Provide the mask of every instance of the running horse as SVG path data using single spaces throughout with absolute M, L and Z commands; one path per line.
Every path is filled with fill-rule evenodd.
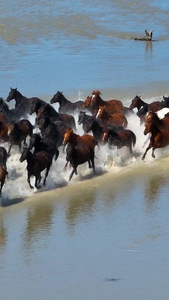
M 22 153 L 19 160 L 22 162 L 26 160 L 27 162 L 27 180 L 29 185 L 32 190 L 33 188 L 30 181 L 31 176 L 34 176 L 35 178 L 35 186 L 37 189 L 41 188 L 40 184 L 41 178 L 41 172 L 45 170 L 46 170 L 45 175 L 43 182 L 43 185 L 45 185 L 48 174 L 52 164 L 52 155 L 49 153 L 45 151 L 40 151 L 35 154 L 34 154 L 29 150 L 26 148 L 25 148 Z
M 43 119 L 47 117 L 51 119 L 51 121 L 55 122 L 56 121 L 61 121 L 72 128 L 72 129 L 76 130 L 76 124 L 75 119 L 72 115 L 64 113 L 65 114 L 58 113 L 50 104 L 46 104 L 46 105 L 38 109 L 37 113 L 36 114 L 36 122 L 38 122 L 42 117 Z
M 146 135 L 149 133 L 151 133 L 150 141 L 149 145 L 146 149 L 142 157 L 142 160 L 144 160 L 148 151 L 152 148 L 152 157 L 155 158 L 154 152 L 156 148 L 161 148 L 165 147 L 169 145 L 169 130 L 161 130 L 149 119 L 147 119 L 147 121 L 145 124 L 144 135 Z
M 115 113 L 111 115 L 109 114 L 107 110 L 107 106 L 103 105 L 105 106 L 100 106 L 97 113 L 96 118 L 97 119 L 101 119 L 102 123 L 102 126 L 104 126 L 112 124 L 118 126 L 123 126 L 125 128 L 127 127 L 128 123 L 127 119 L 123 113 Z
M 21 151 L 22 143 L 23 142 L 25 146 L 26 144 L 26 140 L 28 136 L 31 137 L 33 133 L 33 126 L 30 121 L 26 119 L 23 119 L 17 122 L 12 122 L 6 125 L 8 140 L 9 146 L 8 155 L 10 154 L 11 148 L 14 146 L 12 145 L 16 145 L 18 146 L 20 151 Z
M 107 141 L 110 146 L 115 146 L 119 149 L 120 149 L 125 146 L 129 149 L 129 150 L 132 155 L 133 149 L 134 145 L 135 147 L 136 141 L 136 136 L 134 132 L 130 130 L 126 129 L 121 130 L 117 132 L 116 132 L 113 130 L 106 128 L 104 128 L 103 131 L 102 142 L 106 143 Z
M 67 165 L 69 161 L 73 168 L 73 170 L 70 175 L 69 177 L 69 181 L 70 181 L 74 174 L 74 173 L 77 174 L 77 166 L 85 163 L 88 162 L 89 166 L 89 168 L 93 167 L 93 171 L 95 174 L 95 165 L 94 160 L 95 154 L 94 150 L 96 145 L 98 144 L 94 137 L 90 135 L 84 135 L 80 136 L 74 133 L 73 130 L 67 130 L 64 135 L 63 143 L 64 147 L 67 143 L 68 145 L 66 149 L 66 161 L 65 170 Z
M 93 115 L 96 116 L 97 112 L 98 112 L 99 106 L 103 106 L 105 105 L 107 107 L 107 111 L 111 114 L 122 112 L 124 109 L 122 102 L 119 100 L 104 100 L 99 96 L 101 95 L 100 91 L 93 91 L 92 94 L 92 96 L 88 96 L 84 103 L 84 107 L 90 107 L 90 109 Z
M 28 116 L 26 115 L 30 113 L 31 106 L 33 102 L 34 101 L 39 100 L 43 102 L 44 104 L 44 101 L 36 97 L 28 98 L 27 97 L 22 95 L 17 89 L 18 88 L 10 88 L 10 91 L 7 98 L 6 99 L 7 102 L 9 102 L 14 99 L 15 99 L 15 108 L 17 111 L 19 115 L 20 112 L 20 118 L 23 117 Z
M 72 102 L 66 98 L 63 94 L 63 92 L 57 91 L 57 92 L 52 98 L 50 101 L 51 104 L 55 103 L 59 103 L 59 113 L 75 113 L 75 111 L 78 111 L 82 109 L 83 107 L 84 102 L 81 100 L 74 102 Z
M 146 116 L 148 112 L 156 112 L 162 108 L 162 102 L 160 101 L 156 101 L 149 103 L 149 104 L 143 101 L 140 96 L 136 95 L 134 99 L 132 101 L 129 107 L 130 110 L 134 110 L 132 109 L 137 108 L 137 115 L 142 123 L 145 122 Z
M 153 124 L 159 128 L 161 130 L 169 130 L 169 117 L 167 117 L 167 116 L 161 119 L 158 117 L 157 113 L 153 112 L 150 112 L 147 116 L 146 121 L 146 125 L 149 124 Z

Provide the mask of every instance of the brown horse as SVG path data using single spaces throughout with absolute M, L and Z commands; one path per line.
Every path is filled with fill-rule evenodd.
M 143 101 L 140 97 L 141 96 L 136 95 L 134 99 L 132 101 L 129 107 L 130 110 L 131 108 L 131 110 L 135 108 L 137 108 L 138 112 L 142 107 L 146 113 L 151 111 L 151 112 L 155 112 L 161 109 L 162 107 L 162 102 L 160 101 L 156 101 L 152 102 L 149 104 Z
M 84 164 L 84 163 L 88 162 L 89 166 L 89 168 L 93 167 L 93 171 L 95 174 L 95 169 L 94 156 L 95 158 L 94 150 L 93 148 L 89 148 L 88 145 L 80 144 L 75 146 L 71 144 L 68 144 L 66 151 L 66 161 L 65 170 L 68 163 L 70 163 L 73 168 L 73 170 L 70 175 L 69 178 L 69 182 L 75 173 L 77 176 L 77 169 L 78 165 Z
M 102 122 L 102 126 L 105 126 L 111 124 L 118 126 L 123 126 L 125 128 L 127 127 L 128 123 L 127 119 L 123 113 L 115 113 L 112 115 L 110 115 L 107 111 L 107 106 L 100 106 L 96 116 L 97 120 L 98 119 L 100 118 Z
M 116 132 L 112 130 L 110 130 L 106 128 L 104 128 L 102 137 L 102 141 L 105 143 L 106 141 L 111 146 L 115 146 L 119 149 L 120 149 L 125 146 L 128 147 L 131 154 L 136 143 L 136 136 L 133 131 L 125 129 L 120 131 Z
M 145 126 L 148 126 L 148 124 L 152 124 L 152 123 L 157 126 L 160 130 L 169 130 L 169 118 L 167 117 L 165 117 L 161 119 L 158 117 L 157 113 L 153 112 L 151 112 L 147 115 L 146 122 Z
M 86 145 L 90 148 L 95 148 L 96 145 L 98 145 L 98 143 L 92 135 L 86 134 L 85 134 L 81 136 L 75 133 L 74 133 L 72 129 L 67 129 L 63 137 L 63 145 L 67 145 L 65 144 L 69 143 L 74 146 L 76 146 L 80 144 L 85 145 Z
M 41 178 L 41 172 L 44 170 L 46 170 L 45 176 L 44 178 L 43 185 L 45 185 L 48 174 L 52 164 L 52 155 L 45 151 L 40 151 L 35 154 L 34 154 L 29 150 L 26 148 L 25 148 L 22 153 L 20 158 L 20 162 L 27 161 L 27 173 L 28 177 L 27 178 L 28 183 L 31 189 L 33 189 L 33 186 L 31 185 L 30 180 L 31 176 L 34 176 L 35 178 L 35 186 L 38 190 L 41 186 L 38 184 L 40 184 Z
M 51 104 L 55 103 L 59 103 L 59 113 L 75 113 L 75 111 L 78 111 L 82 109 L 83 105 L 84 102 L 81 100 L 74 102 L 69 101 L 71 100 L 66 99 L 66 98 L 63 94 L 63 92 L 57 91 L 57 92 L 52 98 L 50 101 Z
M 6 113 L 0 112 L 0 121 L 2 124 L 6 124 L 9 123 L 9 118 L 8 118 Z
M 8 141 L 9 145 L 8 156 L 10 152 L 13 145 L 17 145 L 18 146 L 20 151 L 21 151 L 22 141 L 26 146 L 26 139 L 29 135 L 30 138 L 33 133 L 33 126 L 30 122 L 30 121 L 26 119 L 23 119 L 17 122 L 14 122 L 7 124 L 7 134 L 9 139 Z
M 107 107 L 107 111 L 111 114 L 112 114 L 123 111 L 124 108 L 122 102 L 119 100 L 104 100 L 99 96 L 101 95 L 100 91 L 93 91 L 92 94 L 91 98 L 92 99 L 88 98 L 89 105 L 93 115 L 96 115 L 99 108 L 99 106 L 103 106 L 106 105 Z
M 146 155 L 148 151 L 148 150 L 152 148 L 152 157 L 155 158 L 154 152 L 156 148 L 161 148 L 165 147 L 169 145 L 169 130 L 161 130 L 155 125 L 151 122 L 146 122 L 145 127 L 144 133 L 145 135 L 149 133 L 151 133 L 151 136 L 149 145 L 144 153 L 142 157 L 142 160 L 144 160 Z

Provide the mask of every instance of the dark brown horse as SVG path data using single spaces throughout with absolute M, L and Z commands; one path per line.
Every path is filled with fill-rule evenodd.
M 162 104 L 161 101 L 156 101 L 149 103 L 149 104 L 143 101 L 140 97 L 141 96 L 136 95 L 134 99 L 132 101 L 129 107 L 130 110 L 131 108 L 131 110 L 135 108 L 137 108 L 138 112 L 141 108 L 144 108 L 145 110 L 145 112 L 155 112 L 161 109 L 162 108 Z
M 35 177 L 35 186 L 38 190 L 41 186 L 40 187 L 41 176 L 41 172 L 44 170 L 46 170 L 45 176 L 44 178 L 43 185 L 45 185 L 48 174 L 52 164 L 52 157 L 48 152 L 44 151 L 37 152 L 36 154 L 31 153 L 31 151 L 26 148 L 25 148 L 22 153 L 20 158 L 20 162 L 27 161 L 27 180 L 29 185 L 32 190 L 33 188 L 33 187 L 30 182 L 31 175 Z
M 36 116 L 37 123 L 40 119 L 41 118 L 46 118 L 46 117 L 50 118 L 53 122 L 57 121 L 61 121 L 65 123 L 65 124 L 70 126 L 72 129 L 76 130 L 76 126 L 75 119 L 72 115 L 68 114 L 62 114 L 57 112 L 50 104 L 46 104 L 46 105 L 38 109 Z
M 122 102 L 119 100 L 104 100 L 99 96 L 101 95 L 100 91 L 93 91 L 92 94 L 92 96 L 87 98 L 84 103 L 84 107 L 90 106 L 90 109 L 93 115 L 96 115 L 98 111 L 99 107 L 99 106 L 103 106 L 106 105 L 107 107 L 107 111 L 111 114 L 122 112 L 124 108 Z
M 69 101 L 71 100 L 66 99 L 66 98 L 63 94 L 63 92 L 57 91 L 57 92 L 52 98 L 50 101 L 51 105 L 53 103 L 59 103 L 59 113 L 75 113 L 77 111 L 81 110 L 83 107 L 84 102 L 81 100 L 74 102 Z
M 110 130 L 106 128 L 104 128 L 104 130 L 102 140 L 105 144 L 106 141 L 111 146 L 115 146 L 119 149 L 120 149 L 125 146 L 128 147 L 131 154 L 136 143 L 136 136 L 133 131 L 125 129 L 120 131 L 116 132 L 112 130 Z
M 111 124 L 118 126 L 123 126 L 125 128 L 127 127 L 128 123 L 127 119 L 123 113 L 115 113 L 112 115 L 110 115 L 107 111 L 107 106 L 100 106 L 97 114 L 96 117 L 98 119 L 100 118 L 102 122 L 102 126 L 105 126 Z
M 8 156 L 10 152 L 13 145 L 17 145 L 18 146 L 20 151 L 21 151 L 22 141 L 26 146 L 26 139 L 29 135 L 30 138 L 33 133 L 33 126 L 30 122 L 30 121 L 26 119 L 23 119 L 17 122 L 14 122 L 7 124 L 7 132 L 9 147 L 8 154 Z
M 77 168 L 78 166 L 87 162 L 88 162 L 89 166 L 89 168 L 93 167 L 93 171 L 95 174 L 95 169 L 94 156 L 95 158 L 94 148 L 91 148 L 86 145 L 82 144 L 77 145 L 75 146 L 71 144 L 68 144 L 66 151 L 66 158 L 67 164 L 66 162 L 65 169 L 68 163 L 70 163 L 73 168 L 73 170 L 70 175 L 69 177 L 69 181 L 71 180 L 75 172 L 76 176 L 77 174 Z
M 5 148 L 6 147 L 0 146 L 0 166 L 3 166 L 6 170 L 6 165 L 8 157 L 8 154 Z

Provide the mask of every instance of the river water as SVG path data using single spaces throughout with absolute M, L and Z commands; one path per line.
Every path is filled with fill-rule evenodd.
M 47 179 L 47 185 L 38 191 L 29 189 L 25 163 L 20 163 L 18 149 L 14 148 L 7 164 L 9 175 L 2 193 L 0 212 L 0 264 L 1 298 L 7 300 L 23 299 L 28 300 L 78 299 L 115 300 L 127 299 L 131 300 L 154 299 L 168 300 L 169 257 L 168 253 L 169 239 L 168 225 L 169 219 L 169 206 L 168 201 L 169 189 L 168 148 L 157 150 L 155 160 L 149 152 L 143 163 L 141 156 L 145 150 L 144 143 L 146 139 L 143 133 L 144 127 L 140 125 L 138 118 L 134 116 L 129 118 L 129 128 L 135 132 L 137 140 L 132 158 L 126 150 L 110 150 L 106 146 L 96 149 L 96 176 L 84 165 L 78 168 L 78 175 L 73 177 L 72 182 L 67 181 L 71 170 L 64 171 L 65 157 L 61 150 L 58 160 L 54 163 Z M 163 95 L 169 96 L 168 48 L 169 44 L 169 5 L 167 1 L 107 1 L 38 1 L 8 1 L 1 1 L 0 42 L 1 46 L 0 61 L 1 98 L 7 99 L 10 87 L 17 88 L 24 95 L 28 97 L 36 96 L 47 101 L 59 90 L 72 102 L 80 99 L 84 100 L 96 89 L 101 91 L 103 100 L 119 99 L 128 107 L 137 93 L 146 102 L 161 100 Z M 153 31 L 153 42 L 134 41 L 135 37 L 143 37 L 145 29 Z M 81 126 L 77 126 L 77 133 L 83 134 Z M 34 123 L 34 115 L 29 120 Z M 10 107 L 15 107 L 13 100 Z

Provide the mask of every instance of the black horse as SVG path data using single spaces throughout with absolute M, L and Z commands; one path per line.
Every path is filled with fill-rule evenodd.
M 42 138 L 47 138 L 54 139 L 52 140 L 56 143 L 56 147 L 58 148 L 62 145 L 64 133 L 66 132 L 66 129 L 70 129 L 72 128 L 61 121 L 57 121 L 53 122 L 47 117 L 43 119 L 39 119 L 38 126 L 41 132 Z
M 61 121 L 68 125 L 73 129 L 76 130 L 76 126 L 75 119 L 72 115 L 68 114 L 62 114 L 57 112 L 50 104 L 46 104 L 45 106 L 39 108 L 36 114 L 36 120 L 37 124 L 38 122 L 42 117 L 43 119 L 47 117 L 51 119 L 52 122 L 59 121 Z
M 98 141 L 96 142 L 102 143 L 102 138 L 104 131 L 104 130 L 108 129 L 106 130 L 111 130 L 115 132 L 117 132 L 124 129 L 124 127 L 122 126 L 118 126 L 111 124 L 104 127 L 103 127 L 99 124 L 97 120 L 95 120 L 88 124 L 88 126 L 86 128 L 86 132 L 88 132 L 92 131 L 94 138 Z
M 45 151 L 51 154 L 54 158 L 56 161 L 59 155 L 59 151 L 56 146 L 56 144 L 54 140 L 48 137 L 44 138 L 43 139 L 39 133 L 33 133 L 29 141 L 29 145 L 28 149 L 31 150 L 34 148 L 34 149 L 33 153 L 35 154 L 40 151 Z
M 78 124 L 81 125 L 82 123 L 82 127 L 85 133 L 86 132 L 87 132 L 88 125 L 92 123 L 90 122 L 96 121 L 96 117 L 94 116 L 92 116 L 85 113 L 87 112 L 81 111 L 80 110 L 78 117 Z M 98 119 L 97 124 L 99 121 Z
M 1 96 L 0 101 L 0 113 L 1 113 L 5 114 L 9 121 L 9 122 L 16 121 L 14 122 L 19 121 L 20 117 L 21 119 L 21 114 L 19 110 L 15 108 L 11 109 L 9 107 L 5 102 L 5 101 Z
M 20 113 L 20 117 L 26 117 L 30 112 L 31 107 L 33 102 L 38 99 L 44 103 L 44 100 L 42 100 L 37 97 L 28 98 L 22 95 L 17 89 L 18 88 L 11 88 L 7 98 L 6 101 L 9 102 L 14 99 L 15 99 L 15 109 L 17 109 Z
M 81 100 L 74 102 L 69 101 L 71 100 L 66 99 L 62 92 L 58 91 L 57 92 L 50 101 L 51 105 L 53 103 L 59 103 L 60 107 L 59 108 L 59 113 L 75 113 L 75 112 L 80 110 L 84 108 L 83 107 L 84 102 Z

